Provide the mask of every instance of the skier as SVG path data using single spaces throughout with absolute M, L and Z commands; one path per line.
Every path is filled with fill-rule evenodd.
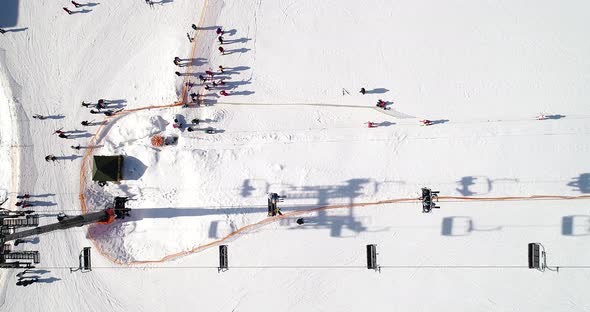
M 174 119 L 173 128 L 179 128 L 179 130 L 182 126 L 182 123 L 179 122 L 178 119 L 174 118 L 176 119 Z
M 0 28 L 0 32 L 1 34 L 5 34 L 6 33 L 6 29 L 5 31 L 4 29 Z
M 72 11 L 65 7 L 63 7 L 64 12 L 65 10 L 70 16 L 73 12 Z
M 222 44 L 223 44 L 223 38 L 224 37 L 220 36 L 218 38 L 219 43 Z
M 72 4 L 77 8 L 81 7 L 82 5 L 74 1 L 71 1 Z
M 28 207 L 32 207 L 34 205 L 30 203 L 25 202 L 27 201 L 25 200 L 21 201 L 19 201 L 14 204 L 18 207 L 20 207 L 24 208 Z
M 225 51 L 223 47 L 220 46 L 218 49 L 221 54 L 224 55 L 225 55 Z
M 304 223 L 304 219 L 302 218 L 300 218 L 296 220 L 296 223 L 299 225 L 303 225 Z
M 49 155 L 45 156 L 46 163 L 47 162 L 51 161 L 49 160 L 53 161 L 56 161 L 57 159 L 58 158 L 53 155 Z
M 361 88 L 360 93 L 363 95 L 365 95 L 366 91 L 365 88 Z
M 187 31 L 187 37 L 190 43 L 194 42 L 193 41 L 193 37 L 192 39 Z
M 34 114 L 32 117 L 32 118 L 42 120 L 46 119 L 48 117 L 38 114 Z
M 420 120 L 421 125 L 423 126 L 427 126 L 432 125 L 432 121 L 428 120 Z
M 81 145 L 79 144 L 75 146 L 71 146 L 72 149 L 79 150 L 81 149 Z
M 205 83 L 206 82 L 206 78 L 202 75 L 199 75 L 199 78 L 201 83 Z
M 224 33 L 221 28 L 217 28 L 216 30 L 216 34 L 219 35 L 223 35 Z
M 228 94 L 225 90 L 221 90 L 220 93 L 220 95 L 225 96 L 229 95 Z
M 206 70 L 206 72 L 205 73 L 212 78 L 214 74 L 211 70 Z
M 224 73 L 224 69 L 222 65 L 218 65 L 220 66 L 218 67 L 220 72 L 223 73 Z
M 181 76 L 181 73 L 177 71 L 175 73 L 177 76 Z
M 38 281 L 38 278 L 32 278 L 30 279 L 23 279 L 25 280 L 19 279 L 16 283 L 17 286 L 21 286 L 25 287 Z

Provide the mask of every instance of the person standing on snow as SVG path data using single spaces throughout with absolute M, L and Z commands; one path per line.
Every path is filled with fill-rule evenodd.
M 71 1 L 72 4 L 77 8 L 81 7 L 82 5 L 74 1 Z
M 177 71 L 175 73 L 177 76 L 181 76 L 181 73 Z
M 203 75 L 199 75 L 199 80 L 200 78 L 201 83 L 205 83 L 206 81 L 205 77 Z
M 70 16 L 73 12 L 72 11 L 65 7 L 63 7 L 64 12 L 65 10 Z
M 38 114 L 34 114 L 32 117 L 32 118 L 42 120 L 46 119 L 48 117 Z
M 212 78 L 214 74 L 211 70 L 206 70 L 206 72 L 205 73 Z
M 218 67 L 220 72 L 223 73 L 224 73 L 224 69 L 222 65 L 218 65 L 220 66 Z
M 216 30 L 216 34 L 219 35 L 223 35 L 224 33 L 221 28 L 217 28 Z
M 360 93 L 363 95 L 365 95 L 366 91 L 365 88 L 361 88 Z
M 1 28 L 0 29 L 0 34 L 5 34 L 6 32 L 7 31 Z
M 225 51 L 223 47 L 220 46 L 218 49 L 221 54 L 224 55 L 225 55 Z
M 198 30 L 197 26 L 194 24 L 191 25 L 192 29 L 196 30 L 194 31 Z
M 223 44 L 223 38 L 224 37 L 220 36 L 218 38 L 219 43 L 222 44 Z
M 220 95 L 224 96 L 228 96 L 228 94 L 225 90 L 221 90 L 220 93 Z
M 50 160 L 54 162 L 54 161 L 58 160 L 56 159 L 58 158 L 53 155 L 49 155 L 45 156 L 46 163 L 47 162 L 51 161 Z

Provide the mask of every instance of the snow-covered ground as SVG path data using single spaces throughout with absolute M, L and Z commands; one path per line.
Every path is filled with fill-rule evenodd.
M 16 271 L 3 271 L 3 311 L 46 310 L 73 311 L 195 311 L 358 311 L 362 310 L 587 311 L 590 305 L 585 286 L 590 276 L 590 212 L 587 199 L 508 200 L 533 195 L 578 196 L 590 194 L 590 105 L 590 43 L 586 38 L 590 5 L 585 2 L 465 1 L 267 1 L 173 0 L 149 6 L 142 1 L 92 3 L 69 16 L 54 2 L 18 2 L 18 23 L 0 38 L 0 48 L 7 52 L 0 79 L 1 187 L 11 194 L 27 191 L 38 196 L 35 209 L 46 215 L 81 213 L 80 192 L 89 211 L 100 210 L 116 195 L 133 196 L 131 217 L 109 225 L 97 225 L 48 234 L 21 248 L 41 251 L 40 282 L 25 288 L 14 286 Z M 79 173 L 89 147 L 91 155 L 124 154 L 124 181 L 101 188 Z M 183 93 L 184 83 L 222 64 L 226 70 L 215 77 L 226 81 L 227 98 L 198 84 L 187 92 L 203 93 L 206 106 L 144 108 L 175 103 Z M 129 112 L 109 118 L 103 127 L 81 127 L 80 120 L 103 120 L 80 106 L 80 102 L 108 98 Z M 526 244 L 541 241 L 548 249 L 548 263 L 563 267 L 558 273 L 527 270 Z M 442 200 L 442 209 L 422 215 L 420 203 L 411 200 L 424 185 L 456 198 Z M 69 274 L 68 267 L 77 265 L 77 255 L 83 246 L 93 246 L 93 273 Z M 266 218 L 266 193 L 286 194 L 282 217 Z M 381 274 L 366 270 L 365 244 L 377 244 Z M 217 243 L 228 244 L 230 271 L 217 274 Z M 172 128 L 176 115 L 185 124 L 198 117 L 198 129 L 215 128 L 216 134 Z M 176 145 L 154 148 L 149 141 L 154 134 L 179 137 Z M 219 55 L 215 27 L 223 26 L 226 55 Z M 172 62 L 174 56 L 195 59 L 179 70 Z M 73 138 L 66 141 L 50 134 L 63 127 Z M 385 112 L 373 106 L 379 98 L 393 103 Z M 436 123 L 422 128 L 417 121 L 428 117 Z M 45 163 L 44 155 L 58 155 L 57 163 Z M 549 120 L 534 120 L 541 111 L 551 116 Z M 45 120 L 32 120 L 34 113 L 51 116 Z M 85 147 L 79 152 L 69 147 L 78 143 Z M 361 86 L 370 91 L 365 96 L 357 93 Z M 294 221 L 302 216 L 307 222 L 301 226 Z M 189 26 L 194 23 L 201 28 L 195 33 Z M 186 33 L 197 38 L 192 46 Z M 188 76 L 176 77 L 177 69 Z

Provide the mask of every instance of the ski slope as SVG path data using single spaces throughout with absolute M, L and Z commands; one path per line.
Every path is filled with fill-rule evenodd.
M 582 1 L 529 3 L 525 1 L 476 2 L 396 1 L 261 1 L 179 0 L 157 3 L 105 1 L 81 8 L 85 12 L 67 15 L 57 3 L 13 1 L 19 6 L 17 24 L 0 28 L 27 28 L 0 36 L 0 48 L 6 52 L 0 66 L 1 169 L 0 187 L 11 195 L 6 205 L 14 206 L 16 193 L 38 194 L 36 210 L 51 217 L 41 221 L 48 224 L 59 211 L 74 214 L 102 209 L 115 196 L 133 196 L 131 217 L 109 225 L 95 225 L 42 235 L 37 241 L 15 247 L 40 251 L 39 283 L 24 287 L 15 286 L 17 271 L 2 271 L 1 311 L 47 310 L 70 311 L 193 311 L 357 311 L 361 310 L 588 311 L 590 303 L 584 287 L 589 277 L 590 253 L 585 247 L 590 233 L 589 198 L 590 115 L 589 42 L 585 38 L 589 5 Z M 101 188 L 89 181 L 89 155 L 125 155 L 124 181 Z M 103 98 L 112 100 L 125 111 L 107 119 L 102 126 L 82 127 L 81 120 L 104 121 L 79 104 Z M 549 265 L 561 266 L 559 273 L 528 270 L 526 244 L 539 241 L 547 248 Z M 226 98 L 198 84 L 198 74 L 223 66 Z M 418 192 L 425 185 L 441 191 L 441 209 L 422 215 Z M 69 272 L 83 246 L 93 246 L 93 272 L 84 274 Z M 281 217 L 267 218 L 266 199 L 268 191 L 286 195 Z M 381 273 L 366 270 L 365 244 L 376 244 Z M 196 128 L 215 128 L 216 134 L 171 127 L 177 115 L 188 123 L 195 118 L 202 120 Z M 228 244 L 230 271 L 217 274 L 218 244 Z M 149 141 L 152 135 L 179 136 L 178 144 L 155 149 Z M 192 92 L 203 94 L 205 106 L 184 108 L 176 104 Z M 219 54 L 215 28 L 223 26 L 226 54 Z M 190 67 L 175 67 L 173 57 L 192 58 Z M 62 126 L 74 138 L 65 140 L 51 134 Z M 393 103 L 387 112 L 374 107 L 379 98 Z M 419 126 L 421 118 L 436 121 L 431 127 Z M 61 158 L 48 164 L 43 158 L 50 153 Z M 33 120 L 32 114 L 51 115 L 47 120 Z M 535 120 L 540 111 L 552 117 L 547 120 Z M 77 143 L 84 147 L 79 152 L 69 147 Z M 363 86 L 369 91 L 365 96 L 357 92 Z M 301 226 L 294 221 L 301 217 L 307 222 Z M 9 19 L 0 13 L 0 24 Z M 367 121 L 379 124 L 368 129 Z

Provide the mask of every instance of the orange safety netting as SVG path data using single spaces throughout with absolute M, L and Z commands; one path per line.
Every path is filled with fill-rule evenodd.
M 160 135 L 155 135 L 151 137 L 151 143 L 153 146 L 160 147 L 164 145 L 164 141 L 165 141 L 164 137 Z

